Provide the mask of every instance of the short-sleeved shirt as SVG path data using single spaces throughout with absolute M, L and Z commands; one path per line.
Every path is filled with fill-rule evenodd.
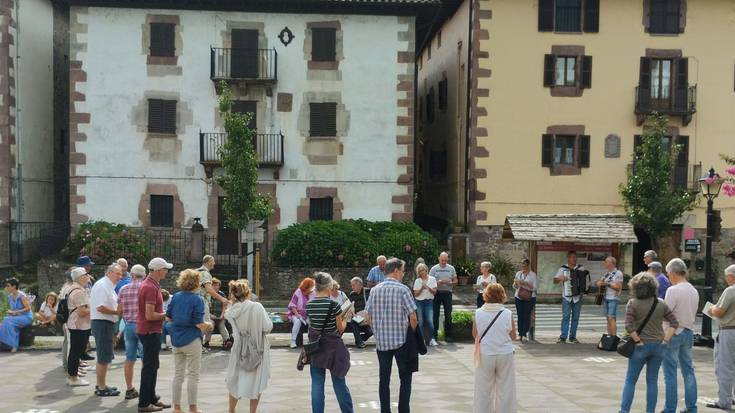
M 370 289 L 365 287 L 358 293 L 351 291 L 347 297 L 354 303 L 354 308 L 356 313 L 364 310 L 370 293 Z
M 488 274 L 488 276 L 486 279 L 482 274 L 477 277 L 477 279 L 475 285 L 477 286 L 476 289 L 477 292 L 481 293 L 483 292 L 485 287 L 490 284 L 497 283 L 497 279 L 495 275 L 493 274 Z
M 581 293 L 580 295 L 568 296 L 565 291 L 568 289 L 571 291 L 571 280 L 566 280 L 561 283 L 562 287 L 562 298 L 567 301 L 571 301 L 575 303 L 579 302 L 582 297 Z M 560 268 L 554 278 L 562 276 L 563 275 L 570 276 L 572 269 L 565 265 Z M 574 270 L 578 270 L 583 269 L 580 265 L 574 266 Z
M 434 296 L 429 289 L 437 288 L 437 283 L 435 278 L 431 276 L 428 276 L 426 281 L 419 277 L 418 276 L 414 282 L 413 287 L 414 291 L 421 288 L 423 284 L 428 288 L 423 288 L 419 294 L 415 296 L 415 300 L 430 300 L 434 298 Z
M 730 286 L 724 290 L 719 299 L 717 303 L 717 307 L 725 312 L 723 316 L 719 318 L 719 323 L 721 327 L 731 327 L 735 326 L 735 286 Z
M 311 327 L 316 330 L 320 330 L 324 327 L 324 332 L 331 332 L 336 331 L 336 316 L 341 314 L 341 306 L 328 297 L 316 297 L 307 303 L 306 307 L 306 311 Z M 331 306 L 331 312 L 329 311 Z
M 367 281 L 373 282 L 377 285 L 385 280 L 385 273 L 384 271 L 380 269 L 380 267 L 376 265 L 369 272 L 367 277 Z
M 136 328 L 136 333 L 141 334 L 161 333 L 162 329 L 162 320 L 146 320 L 146 304 L 153 304 L 155 313 L 163 313 L 163 301 L 160 289 L 160 284 L 149 275 L 141 284 L 138 291 L 138 312 Z
M 514 347 L 510 335 L 513 325 L 513 319 L 511 311 L 507 309 L 501 304 L 485 304 L 484 306 L 476 310 L 475 315 L 477 334 L 481 336 L 487 328 L 487 332 L 480 342 L 480 350 L 481 354 L 490 356 L 510 354 L 514 352 Z M 488 329 L 489 325 L 496 316 L 498 317 L 494 324 Z M 500 315 L 497 314 L 500 310 Z
M 66 324 L 68 329 L 77 330 L 89 330 L 91 327 L 91 322 L 89 313 L 83 317 L 80 314 L 78 307 L 85 306 L 89 306 L 89 296 L 86 289 L 82 286 L 75 283 L 68 288 L 67 291 L 68 296 L 67 303 L 69 311 L 69 318 Z
M 617 269 L 613 269 L 615 270 L 606 273 L 603 277 L 608 284 L 613 283 L 621 283 L 621 287 L 624 280 L 623 273 Z M 608 286 L 605 291 L 605 298 L 608 300 L 619 300 L 620 290 L 614 290 Z
M 673 313 L 678 322 L 677 334 L 681 333 L 683 329 L 693 330 L 699 303 L 699 292 L 688 282 L 682 282 L 668 288 L 665 299 L 664 300 Z
M 200 284 L 201 288 L 199 290 L 199 295 L 205 300 L 205 304 L 208 305 L 211 298 L 204 287 L 205 284 L 210 283 L 211 285 L 213 277 L 209 271 L 206 267 L 202 266 L 196 270 L 200 273 Z
M 224 317 L 223 304 L 218 300 L 211 300 L 210 307 L 210 312 L 212 316 L 220 317 Z M 224 296 L 224 294 L 221 290 L 217 292 L 222 296 Z
M 138 307 L 137 300 L 138 290 L 143 281 L 135 281 L 124 286 L 120 290 L 118 297 L 123 309 L 122 318 L 127 323 L 137 323 Z
M 56 303 L 53 307 L 49 306 L 47 302 L 45 300 L 41 305 L 39 311 L 41 313 L 46 317 L 50 317 L 54 316 L 57 312 L 58 303 Z
M 525 274 L 521 271 L 518 271 L 515 275 L 514 279 L 516 280 L 525 281 L 533 285 L 532 297 L 537 297 L 538 280 L 537 275 L 532 270 Z M 520 299 L 519 295 L 519 291 L 520 287 L 515 288 L 515 292 L 514 297 Z
M 659 298 L 664 299 L 666 295 L 666 292 L 671 285 L 670 281 L 666 275 L 662 273 L 660 273 L 656 276 L 656 280 L 657 280 L 659 284 L 658 288 L 657 295 Z
M 405 342 L 409 321 L 408 316 L 416 311 L 417 307 L 410 289 L 401 283 L 391 278 L 386 278 L 384 282 L 372 288 L 366 307 L 366 311 L 372 320 L 372 326 L 376 340 L 376 347 L 378 351 L 387 351 L 401 347 Z
M 193 292 L 181 291 L 174 294 L 171 299 L 166 314 L 172 321 L 167 324 L 167 330 L 171 337 L 171 342 L 174 347 L 183 347 L 202 337 L 201 331 L 196 325 L 203 323 L 204 311 L 204 302 L 201 296 Z
M 115 285 L 112 282 L 109 277 L 105 276 L 94 284 L 91 290 L 90 295 L 91 319 L 94 320 L 103 320 L 113 322 L 117 322 L 118 316 L 114 314 L 105 314 L 99 311 L 98 307 L 103 306 L 113 311 L 117 309 L 118 297 L 114 290 Z
M 452 265 L 446 264 L 443 268 L 440 264 L 436 264 L 429 270 L 429 275 L 435 278 L 438 285 L 437 290 L 440 291 L 452 291 L 453 288 L 451 284 L 438 284 L 438 281 L 451 281 L 457 274 L 455 269 Z
M 330 295 L 330 299 L 336 303 L 342 305 L 348 298 L 346 294 L 343 291 L 339 290 L 337 297 Z

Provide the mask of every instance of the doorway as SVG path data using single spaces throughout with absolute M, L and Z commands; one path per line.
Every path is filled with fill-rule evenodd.
M 218 197 L 218 217 L 217 248 L 217 255 L 238 255 L 238 234 L 236 229 L 230 228 L 226 225 L 225 215 L 223 206 L 225 197 Z
M 232 46 L 231 65 L 231 78 L 244 78 L 257 79 L 259 76 L 258 53 L 258 40 L 259 34 L 257 30 L 239 29 L 233 29 L 231 33 Z
M 634 244 L 633 249 L 633 269 L 634 275 L 641 271 L 647 271 L 647 268 L 643 262 L 643 257 L 645 252 L 653 249 L 652 242 L 651 238 L 646 231 L 640 228 L 636 227 L 634 230 L 635 234 L 638 239 L 638 243 Z

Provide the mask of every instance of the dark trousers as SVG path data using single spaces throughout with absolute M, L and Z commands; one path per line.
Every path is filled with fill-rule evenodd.
M 452 291 L 437 291 L 434 297 L 433 306 L 434 339 L 438 339 L 439 323 L 439 315 L 440 307 L 443 306 L 444 310 L 444 326 L 445 338 L 449 337 L 451 333 L 452 321 L 451 322 L 452 304 Z
M 391 413 L 390 406 L 391 406 L 390 397 L 390 381 L 393 362 L 393 358 L 395 357 L 399 372 L 400 385 L 398 413 L 410 413 L 410 401 L 412 381 L 412 373 L 405 357 L 405 352 L 400 352 L 399 349 L 385 351 L 377 351 L 379 366 L 379 396 L 381 408 L 381 413 Z
M 518 332 L 520 337 L 526 337 L 530 329 L 530 323 L 532 311 L 535 305 L 536 299 L 535 297 L 530 300 L 525 301 L 515 298 L 515 303 L 517 312 L 518 322 L 517 320 L 518 328 Z
M 67 371 L 69 376 L 77 377 L 80 362 L 80 358 L 85 352 L 91 330 L 81 330 L 69 329 L 69 349 L 67 363 Z
M 159 355 L 161 347 L 160 337 L 161 333 L 153 333 L 151 334 L 138 334 L 138 337 L 143 347 L 143 353 L 142 368 L 140 376 L 139 399 L 139 407 L 146 407 L 158 401 L 155 390 L 157 379 L 157 374 L 159 367 Z
M 364 342 L 373 335 L 372 331 L 370 326 L 361 326 L 355 321 L 351 320 L 350 323 L 353 335 L 354 335 L 355 343 L 357 345 Z

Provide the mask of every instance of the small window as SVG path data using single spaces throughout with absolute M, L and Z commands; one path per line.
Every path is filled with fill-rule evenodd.
M 581 32 L 581 15 L 582 9 L 581 4 L 581 0 L 556 0 L 555 9 L 555 31 L 562 32 Z
M 431 151 L 430 155 L 429 164 L 429 174 L 431 178 L 445 178 L 447 175 L 447 153 L 446 149 L 438 151 Z
M 557 135 L 554 140 L 554 164 L 559 165 L 575 165 L 575 142 L 576 138 L 575 136 Z
M 334 137 L 337 135 L 336 120 L 336 110 L 337 104 L 333 102 L 327 103 L 310 103 L 310 136 L 315 137 Z
M 336 61 L 336 28 L 311 28 L 312 38 L 312 61 L 332 62 Z
M 440 112 L 446 112 L 448 104 L 447 99 L 448 101 L 448 82 L 447 78 L 445 78 L 439 82 L 439 89 L 438 104 Z
M 556 68 L 555 73 L 556 77 L 555 82 L 555 86 L 576 86 L 576 65 L 577 57 L 560 56 L 556 56 Z
M 150 56 L 167 57 L 171 57 L 175 56 L 175 24 L 171 23 L 150 23 Z
M 429 123 L 433 123 L 434 119 L 434 111 L 435 103 L 434 92 L 435 94 L 433 87 L 432 87 L 426 97 L 426 112 L 427 122 Z
M 173 216 L 174 214 L 173 209 L 174 197 L 169 195 L 150 195 L 150 225 L 153 227 L 173 227 Z
M 649 32 L 656 34 L 678 34 L 680 31 L 680 0 L 650 0 L 650 13 Z
M 177 100 L 148 99 L 148 132 L 153 133 L 176 134 L 176 112 Z
M 310 221 L 324 220 L 325 221 L 333 221 L 333 200 L 330 196 L 326 198 L 311 198 L 309 208 L 309 217 Z

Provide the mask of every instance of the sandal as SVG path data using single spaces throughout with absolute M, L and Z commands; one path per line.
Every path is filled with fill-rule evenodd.
M 108 387 L 107 387 L 103 389 L 99 389 L 99 388 L 95 390 L 95 395 L 99 396 L 100 397 L 110 397 L 119 396 L 120 394 L 119 390 L 114 390 Z

